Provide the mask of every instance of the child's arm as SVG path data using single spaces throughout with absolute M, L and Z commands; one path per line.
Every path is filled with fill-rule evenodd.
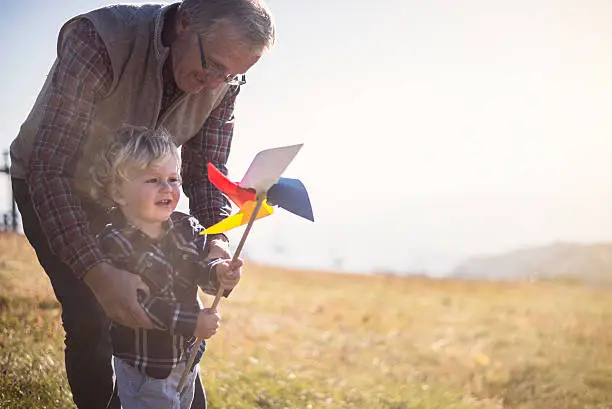
M 225 289 L 224 296 L 227 297 L 238 282 L 241 275 L 242 260 L 238 259 L 230 269 L 229 250 L 226 235 L 206 235 L 201 234 L 205 229 L 195 217 L 182 217 L 176 213 L 175 227 L 180 225 L 180 230 L 188 240 L 192 240 L 199 254 L 200 260 L 198 263 L 201 269 L 197 279 L 198 286 L 207 294 L 216 295 L 220 287 Z M 222 252 L 222 258 L 220 257 L 221 253 L 212 251 L 210 245 L 211 241 L 217 240 L 222 236 L 224 244 L 228 251 Z

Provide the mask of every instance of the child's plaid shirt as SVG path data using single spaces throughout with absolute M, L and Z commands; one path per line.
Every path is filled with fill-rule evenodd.
M 195 342 L 194 332 L 201 307 L 197 295 L 198 285 L 208 294 L 216 294 L 219 287 L 214 267 L 221 259 L 205 260 L 205 236 L 198 234 L 204 229 L 196 219 L 180 212 L 174 212 L 165 225 L 165 233 L 159 239 L 153 239 L 128 223 L 120 211 L 116 210 L 111 215 L 111 221 L 97 236 L 100 246 L 115 267 L 139 275 L 149 287 L 150 295 L 139 294 L 140 304 L 157 328 L 152 330 L 129 328 L 113 322 L 111 328 L 113 354 L 140 370 L 144 374 L 156 378 L 165 378 L 178 363 L 186 360 Z M 205 341 L 199 347 L 198 362 L 205 348 Z

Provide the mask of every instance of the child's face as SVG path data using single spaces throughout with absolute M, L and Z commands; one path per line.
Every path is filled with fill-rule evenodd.
M 130 180 L 122 183 L 116 191 L 114 199 L 128 220 L 147 234 L 155 236 L 159 234 L 162 222 L 166 221 L 177 206 L 180 196 L 180 182 L 177 158 L 171 157 L 157 164 L 157 166 L 134 172 L 130 176 Z

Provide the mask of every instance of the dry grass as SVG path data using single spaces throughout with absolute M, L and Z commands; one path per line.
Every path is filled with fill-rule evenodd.
M 612 290 L 565 283 L 490 283 L 379 276 L 351 275 L 288 270 L 258 265 L 246 265 L 243 279 L 229 300 L 222 300 L 223 329 L 211 340 L 201 368 L 212 408 L 535 408 L 609 408 L 612 401 Z M 0 368 L 0 408 L 42 407 L 68 407 L 69 397 L 64 376 L 61 350 L 63 333 L 59 324 L 59 312 L 45 277 L 23 237 L 0 234 Z

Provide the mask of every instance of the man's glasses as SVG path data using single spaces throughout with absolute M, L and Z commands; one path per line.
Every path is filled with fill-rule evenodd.
M 234 85 L 238 86 L 246 84 L 246 78 L 245 74 L 239 74 L 234 76 L 230 75 L 226 75 L 222 72 L 216 68 L 208 65 L 206 61 L 205 55 L 201 39 L 198 34 L 198 41 L 201 59 L 202 68 L 213 75 L 217 78 L 222 78 L 225 83 L 229 85 Z

